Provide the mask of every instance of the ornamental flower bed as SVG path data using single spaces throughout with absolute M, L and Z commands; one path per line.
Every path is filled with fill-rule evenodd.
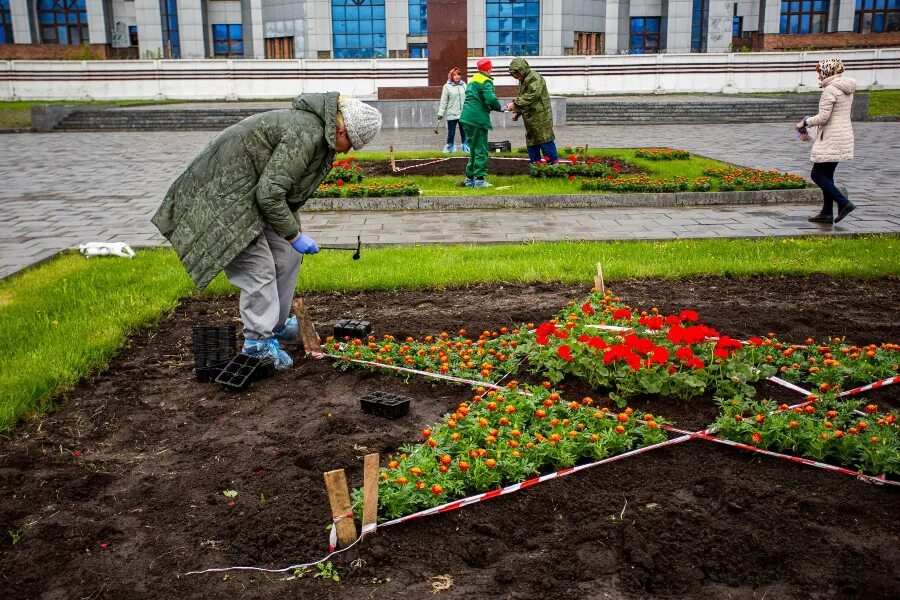
M 553 319 L 538 326 L 534 332 L 520 332 L 518 349 L 528 360 L 531 370 L 558 384 L 567 375 L 583 379 L 596 389 L 612 390 L 609 396 L 622 407 L 628 397 L 640 394 L 657 394 L 675 397 L 685 401 L 711 390 L 722 396 L 738 395 L 752 397 L 756 392 L 751 384 L 774 374 L 776 369 L 765 361 L 762 354 L 747 351 L 740 342 L 699 323 L 699 314 L 690 310 L 665 316 L 652 312 L 632 310 L 608 291 L 603 295 L 594 292 L 580 307 L 572 303 Z M 597 325 L 621 327 L 621 331 L 600 330 Z
M 678 177 L 671 178 L 653 177 L 641 175 L 639 176 L 617 177 L 609 176 L 597 179 L 586 179 L 581 182 L 581 189 L 587 191 L 605 191 L 618 193 L 631 192 L 664 193 L 670 193 L 689 190 L 691 185 L 686 178 Z
M 594 177 L 602 177 L 609 176 L 622 171 L 617 162 L 610 166 L 596 158 L 589 158 L 584 161 L 580 162 L 577 156 L 572 155 L 568 160 L 562 160 L 556 164 L 549 164 L 543 161 L 532 164 L 530 170 L 530 176 L 536 178 L 557 178 L 581 176 Z
M 415 446 L 401 448 L 400 456 L 390 457 L 386 467 L 380 470 L 379 501 L 378 515 L 381 520 L 394 518 L 439 505 L 477 490 L 485 490 L 523 481 L 529 476 L 572 466 L 583 460 L 595 460 L 665 441 L 667 437 L 660 427 L 666 421 L 651 414 L 636 414 L 630 408 L 615 414 L 604 408 L 595 408 L 593 398 L 565 402 L 548 381 L 541 386 L 519 387 L 517 382 L 510 382 L 506 389 L 499 391 L 477 388 L 470 402 L 464 402 L 435 425 L 422 430 L 423 442 Z M 361 513 L 362 490 L 353 490 L 354 504 Z
M 377 181 L 365 184 L 360 183 L 352 184 L 345 184 L 341 179 L 337 183 L 329 184 L 324 183 L 319 186 L 313 196 L 315 198 L 365 197 L 386 197 L 419 196 L 420 189 L 413 181 L 405 181 L 393 183 L 386 183 Z
M 385 335 L 380 341 L 370 335 L 367 340 L 353 339 L 336 340 L 332 337 L 326 338 L 325 350 L 332 356 L 338 358 L 337 367 L 347 370 L 353 363 L 347 359 L 362 360 L 385 365 L 406 367 L 432 373 L 438 373 L 478 381 L 490 382 L 516 371 L 520 362 L 515 352 L 518 342 L 512 338 L 518 334 L 518 330 L 510 331 L 505 327 L 493 332 L 484 331 L 476 341 L 466 336 L 466 330 L 460 330 L 457 336 L 451 337 L 449 333 L 443 332 L 436 336 L 427 336 L 420 342 L 409 336 L 401 342 L 390 335 Z
M 834 338 L 818 344 L 812 338 L 808 338 L 805 345 L 787 344 L 776 339 L 772 333 L 766 339 L 750 338 L 749 343 L 757 359 L 761 358 L 767 363 L 776 367 L 780 377 L 795 384 L 809 386 L 821 392 L 836 392 L 853 384 L 862 385 L 893 376 L 900 372 L 900 345 L 889 343 L 879 345 L 871 344 L 862 347 L 846 343 L 843 338 Z
M 775 170 L 764 171 L 752 169 L 734 169 L 724 168 L 722 169 L 706 169 L 704 173 L 718 180 L 718 188 L 722 191 L 747 190 L 747 191 L 756 190 L 798 189 L 810 186 L 804 179 L 796 175 Z
M 349 157 L 343 160 L 334 161 L 332 165 L 332 169 L 325 178 L 324 183 L 337 183 L 341 181 L 344 183 L 358 183 L 362 181 L 364 177 L 363 169 L 357 164 L 355 157 Z
M 664 148 L 638 148 L 635 153 L 636 157 L 654 161 L 671 160 L 689 160 L 691 156 L 689 152 L 680 149 Z
M 897 426 L 898 412 L 879 413 L 877 405 L 857 400 L 837 401 L 832 394 L 815 403 L 789 410 L 787 405 L 776 406 L 772 401 L 756 402 L 738 398 L 719 402 L 723 413 L 714 423 L 721 437 L 765 449 L 770 449 L 807 457 L 815 460 L 853 467 L 860 471 L 875 475 L 900 473 L 900 431 Z

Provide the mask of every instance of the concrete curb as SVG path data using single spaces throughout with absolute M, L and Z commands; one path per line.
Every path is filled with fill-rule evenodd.
M 413 210 L 453 210 L 503 208 L 591 208 L 614 207 L 664 207 L 763 204 L 792 204 L 821 203 L 821 191 L 817 188 L 752 191 L 608 194 L 582 194 L 539 196 L 475 196 L 360 198 L 312 198 L 300 210 L 309 212 L 318 211 Z

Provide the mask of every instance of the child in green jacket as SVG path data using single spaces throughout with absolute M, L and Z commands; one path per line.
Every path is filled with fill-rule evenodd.
M 497 98 L 494 89 L 493 80 L 490 76 L 492 69 L 492 62 L 485 57 L 477 62 L 478 72 L 471 78 L 466 90 L 466 97 L 460 120 L 464 126 L 470 151 L 466 169 L 466 179 L 459 185 L 478 188 L 491 187 L 485 179 L 489 155 L 488 142 L 488 131 L 492 130 L 490 115 L 491 111 L 506 112 Z

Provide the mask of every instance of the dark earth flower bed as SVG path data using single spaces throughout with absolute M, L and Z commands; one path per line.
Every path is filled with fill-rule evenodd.
M 899 490 L 699 441 L 657 450 L 458 511 L 385 529 L 332 561 L 342 582 L 278 574 L 239 573 L 184 576 L 191 569 L 235 565 L 283 566 L 324 556 L 330 515 L 321 472 L 346 467 L 351 486 L 361 484 L 361 456 L 369 452 L 390 453 L 421 438 L 421 430 L 471 396 L 471 389 L 359 370 L 339 371 L 328 361 L 298 360 L 298 367 L 236 393 L 194 380 L 190 328 L 236 322 L 236 298 L 190 299 L 156 326 L 134 334 L 106 372 L 93 374 L 59 402 L 58 410 L 40 421 L 24 424 L 0 445 L 0 523 L 5 534 L 0 546 L 2 598 L 284 598 L 558 598 L 894 598 L 900 596 Z M 900 296 L 900 280 L 891 278 L 868 281 L 814 277 L 696 278 L 680 281 L 640 280 L 617 283 L 614 291 L 631 305 L 656 306 L 665 312 L 694 308 L 708 325 L 741 340 L 769 330 L 785 341 L 841 335 L 859 345 L 900 341 L 900 325 L 887 299 Z M 377 334 L 418 337 L 464 328 L 477 331 L 548 319 L 569 301 L 584 298 L 589 285 L 478 285 L 464 289 L 303 295 L 318 325 L 349 318 L 371 320 Z M 690 429 L 711 423 L 720 411 L 708 395 L 686 402 L 641 395 L 628 403 Z M 413 398 L 408 415 L 388 421 L 360 411 L 359 397 L 378 390 Z M 900 387 L 879 389 L 868 397 L 881 406 L 897 408 Z M 797 394 L 763 383 L 759 395 L 781 402 L 799 401 Z M 591 392 L 572 380 L 564 392 L 579 397 Z M 450 588 L 432 596 L 433 586 Z

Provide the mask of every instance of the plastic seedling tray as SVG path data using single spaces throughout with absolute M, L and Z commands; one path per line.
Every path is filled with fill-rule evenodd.
M 230 357 L 208 366 L 198 367 L 195 370 L 197 381 L 207 383 L 214 382 L 224 369 L 230 362 L 231 358 Z
M 364 339 L 371 334 L 372 330 L 371 322 L 367 321 L 361 321 L 345 319 L 338 322 L 334 327 L 333 334 L 336 339 L 342 340 L 346 337 Z
M 360 404 L 363 412 L 377 416 L 391 419 L 395 419 L 407 415 L 410 404 L 410 398 L 404 396 L 382 392 L 373 392 L 360 397 Z
M 199 369 L 209 367 L 231 358 L 236 353 L 236 344 L 235 327 L 231 325 L 215 327 L 203 326 L 194 327 L 192 331 L 192 349 L 195 360 L 195 367 Z
M 232 389 L 239 390 L 245 389 L 255 381 L 273 375 L 276 369 L 273 362 L 242 354 L 237 354 L 227 364 L 216 378 L 215 382 Z

